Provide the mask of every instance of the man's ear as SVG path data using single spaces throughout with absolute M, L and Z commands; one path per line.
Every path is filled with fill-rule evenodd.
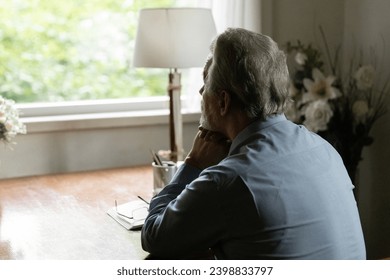
M 231 97 L 229 93 L 227 91 L 223 90 L 220 92 L 219 105 L 219 111 L 221 116 L 225 116 L 231 108 Z

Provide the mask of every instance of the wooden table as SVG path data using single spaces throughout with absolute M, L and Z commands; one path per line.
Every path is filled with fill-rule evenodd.
M 89 172 L 32 177 L 17 179 L 0 180 L 0 259 L 87 260 L 144 259 L 148 254 L 141 249 L 140 231 L 128 231 L 106 214 L 107 210 L 114 206 L 115 199 L 120 204 L 132 200 L 136 200 L 138 195 L 148 200 L 152 198 L 152 171 L 150 166 L 137 167 Z

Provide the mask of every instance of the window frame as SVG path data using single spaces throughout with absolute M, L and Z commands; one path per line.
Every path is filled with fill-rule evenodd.
M 50 103 L 23 103 L 17 104 L 22 122 L 27 125 L 27 134 L 38 133 L 55 132 L 62 131 L 113 128 L 153 125 L 167 125 L 169 122 L 169 100 L 168 96 L 159 96 L 157 97 L 148 97 L 142 98 L 138 97 L 121 99 L 108 99 L 81 101 L 70 101 Z M 182 96 L 181 101 L 184 106 L 182 107 L 183 123 L 192 122 L 190 123 L 198 122 L 200 117 L 200 110 L 191 110 L 185 106 L 187 98 Z
M 155 97 L 143 97 L 108 99 L 101 99 L 81 100 L 73 101 L 51 102 L 21 103 L 17 105 L 22 114 L 23 117 L 46 117 L 62 115 L 73 115 L 94 114 L 112 112 L 145 111 L 143 110 L 163 110 L 168 108 L 167 104 L 168 100 L 168 96 L 157 96 Z

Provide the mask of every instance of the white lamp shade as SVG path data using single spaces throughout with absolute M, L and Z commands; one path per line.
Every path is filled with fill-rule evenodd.
M 202 67 L 209 53 L 209 47 L 212 40 L 216 33 L 216 29 L 212 14 L 210 9 L 198 8 L 159 8 L 157 9 L 144 9 L 140 10 L 133 62 L 133 66 L 138 67 L 165 68 L 179 68 Z

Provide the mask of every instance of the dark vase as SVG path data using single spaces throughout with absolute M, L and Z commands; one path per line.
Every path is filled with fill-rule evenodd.
M 363 148 L 366 144 L 362 141 L 353 138 L 353 134 L 350 132 L 348 133 L 348 129 L 344 129 L 347 133 L 343 133 L 339 130 L 335 130 L 320 132 L 319 134 L 329 142 L 338 152 L 342 158 L 345 166 L 347 170 L 349 176 L 352 182 L 355 187 L 353 191 L 356 201 L 358 201 L 359 185 L 357 181 L 358 177 L 358 165 L 362 158 L 361 156 Z

